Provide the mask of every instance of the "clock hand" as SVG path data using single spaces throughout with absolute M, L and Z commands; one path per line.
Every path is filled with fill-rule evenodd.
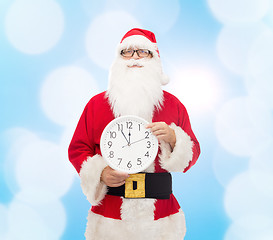
M 147 138 L 142 138 L 144 139 L 141 139 L 131 143 L 131 145 L 138 142 L 146 139 Z
M 130 130 L 129 128 L 129 140 L 128 144 L 130 145 L 130 139 L 131 135 Z
M 129 146 L 130 143 L 127 139 L 123 131 L 121 129 L 121 132 L 126 140 Z M 127 145 L 126 144 L 126 146 L 127 146 Z
M 121 147 L 123 148 L 127 146 L 129 146 L 135 143 L 145 140 L 147 138 L 143 138 L 143 139 L 138 140 L 131 143 L 127 145 Z

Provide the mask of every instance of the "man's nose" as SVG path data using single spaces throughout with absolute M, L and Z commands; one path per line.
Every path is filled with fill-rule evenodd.
M 136 51 L 135 51 L 132 57 L 134 59 L 140 59 L 140 58 L 137 53 Z

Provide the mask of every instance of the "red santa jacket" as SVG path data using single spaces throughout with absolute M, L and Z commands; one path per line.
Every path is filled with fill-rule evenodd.
M 114 115 L 112 111 L 106 96 L 106 91 L 93 97 L 86 106 L 81 116 L 69 147 L 69 159 L 83 180 L 82 186 L 85 194 L 92 205 L 92 211 L 103 216 L 117 219 L 121 219 L 120 211 L 122 203 L 122 197 L 107 195 L 107 187 L 100 182 L 100 175 L 102 170 L 106 166 L 101 156 L 100 147 L 100 139 L 102 132 L 108 123 L 114 119 Z M 199 156 L 200 152 L 199 144 L 192 130 L 187 112 L 184 106 L 176 97 L 165 91 L 164 92 L 164 99 L 162 109 L 154 111 L 153 122 L 165 122 L 173 128 L 176 134 L 176 144 L 172 152 L 162 143 L 160 146 L 159 152 L 154 164 L 154 172 L 162 172 L 181 171 L 185 172 L 195 164 Z M 154 219 L 156 220 L 179 212 L 180 206 L 175 198 L 172 194 L 170 199 L 158 199 L 155 203 Z M 101 188 L 101 193 L 94 193 Z M 93 178 L 92 174 L 97 176 Z

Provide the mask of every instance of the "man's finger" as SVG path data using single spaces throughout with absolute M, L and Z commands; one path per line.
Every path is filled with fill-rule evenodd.
M 124 172 L 118 171 L 113 171 L 112 176 L 121 178 L 125 178 L 124 179 L 129 177 L 129 174 Z
M 150 123 L 145 127 L 148 128 L 152 128 L 158 123 Z
M 113 183 L 109 184 L 109 187 L 118 187 L 126 183 L 124 182 L 126 181 L 122 181 L 122 182 Z

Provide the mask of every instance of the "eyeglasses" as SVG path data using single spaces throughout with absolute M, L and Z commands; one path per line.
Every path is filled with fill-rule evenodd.
M 121 55 L 125 57 L 133 57 L 134 53 L 136 52 L 139 58 L 140 57 L 148 57 L 151 53 L 152 55 L 151 51 L 150 51 L 147 49 L 136 49 L 138 50 L 130 49 L 124 49 L 121 51 Z

